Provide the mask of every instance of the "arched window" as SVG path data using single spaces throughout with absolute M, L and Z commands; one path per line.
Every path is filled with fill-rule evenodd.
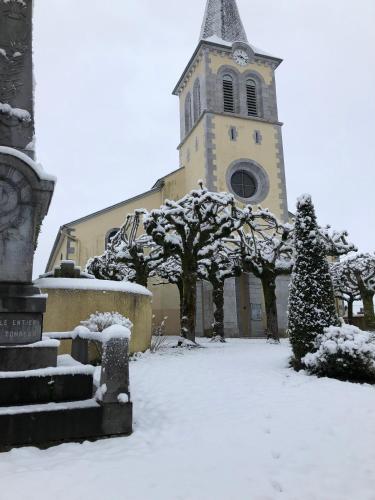
M 223 104 L 224 112 L 233 113 L 235 112 L 234 99 L 234 88 L 233 79 L 231 75 L 227 74 L 223 76 Z
M 257 88 L 256 83 L 253 79 L 248 79 L 246 82 L 246 88 L 247 106 L 247 110 L 248 116 L 258 116 Z
M 105 240 L 105 247 L 107 250 L 107 248 L 109 244 L 113 238 L 119 232 L 120 228 L 114 228 L 110 230 L 109 230 L 106 235 Z
M 185 133 L 188 134 L 192 127 L 192 116 L 191 95 L 190 93 L 186 96 L 185 105 Z
M 201 103 L 200 84 L 200 80 L 198 79 L 194 82 L 193 94 L 194 120 L 194 124 L 197 122 L 200 116 L 201 112 Z

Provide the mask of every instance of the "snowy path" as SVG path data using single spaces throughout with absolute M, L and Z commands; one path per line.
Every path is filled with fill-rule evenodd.
M 182 352 L 173 349 L 157 355 L 146 355 L 131 365 L 132 394 L 135 405 L 135 433 L 129 438 L 114 439 L 93 443 L 63 445 L 46 451 L 23 449 L 0 455 L 1 500 L 224 500 L 375 500 L 375 388 L 310 377 L 294 373 L 286 367 L 290 350 L 286 343 L 280 346 L 268 345 L 261 341 L 232 340 L 226 345 L 210 345 L 205 349 Z

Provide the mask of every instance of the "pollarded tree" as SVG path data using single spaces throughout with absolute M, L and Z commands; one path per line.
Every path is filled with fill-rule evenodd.
M 314 351 L 314 344 L 318 335 L 323 334 L 325 328 L 332 326 L 339 326 L 340 322 L 336 313 L 333 287 L 326 255 L 326 249 L 317 224 L 314 207 L 310 195 L 303 195 L 298 200 L 294 234 L 295 262 L 291 280 L 288 312 L 289 316 L 288 328 L 294 356 L 293 363 L 296 368 L 300 368 L 302 364 L 301 360 L 308 353 Z
M 143 210 L 140 210 L 128 215 L 124 224 L 115 236 L 111 239 L 106 250 L 103 255 L 91 259 L 88 263 L 86 269 L 98 279 L 114 279 L 118 281 L 131 281 L 147 287 L 148 279 L 155 265 L 163 259 L 161 249 L 157 247 L 149 236 L 145 235 L 137 236 L 141 221 L 140 221 Z
M 256 212 L 250 212 L 246 218 L 246 225 L 238 231 L 243 270 L 251 273 L 261 280 L 265 304 L 268 336 L 277 341 L 279 340 L 279 332 L 276 290 L 276 281 L 279 276 L 287 276 L 291 274 L 294 264 L 294 225 L 287 223 L 282 223 L 271 213 L 267 210 L 260 209 Z M 328 227 L 318 229 L 325 247 L 327 255 L 336 257 L 355 250 L 355 246 L 347 240 L 347 231 L 335 231 Z
M 274 215 L 267 210 L 261 210 L 251 213 L 246 218 L 246 226 L 238 231 L 239 238 L 238 243 L 242 264 L 243 271 L 251 273 L 261 280 L 265 305 L 268 336 L 277 341 L 279 340 L 279 333 L 276 290 L 276 280 L 280 275 L 290 275 L 293 265 L 293 245 L 290 235 L 293 228 L 288 224 L 281 224 Z
M 213 257 L 207 258 L 205 248 L 200 252 L 199 269 L 199 277 L 204 280 L 210 282 L 213 288 L 212 294 L 214 309 L 213 340 L 219 340 L 225 343 L 224 322 L 224 286 L 227 279 L 240 276 L 242 271 L 241 260 L 236 254 L 233 248 L 230 248 L 220 240 L 215 243 L 215 249 Z
M 179 293 L 180 305 L 180 316 L 182 316 L 183 292 L 183 287 L 182 272 L 181 261 L 179 256 L 170 256 L 164 260 L 158 261 L 153 266 L 153 268 L 150 274 L 150 277 L 156 277 L 160 278 L 165 282 L 176 285 L 178 289 Z
M 348 263 L 355 277 L 359 290 L 363 304 L 364 312 L 364 318 L 367 330 L 375 331 L 374 297 L 375 293 L 375 255 L 368 254 L 360 254 L 352 258 L 348 259 Z
M 332 264 L 330 268 L 335 294 L 337 298 L 346 302 L 348 307 L 348 320 L 349 324 L 353 324 L 353 308 L 354 302 L 361 300 L 361 297 L 357 281 L 352 269 L 348 260 L 343 261 Z
M 166 200 L 165 204 L 159 209 L 151 211 L 145 219 L 144 223 L 147 234 L 153 238 L 154 242 L 162 247 L 165 258 L 172 256 L 179 257 L 181 264 L 183 288 L 183 297 L 181 327 L 181 336 L 195 343 L 196 303 L 196 288 L 198 277 L 198 269 L 201 252 L 205 251 L 205 258 L 213 258 L 215 249 L 215 242 L 230 236 L 235 229 L 239 228 L 242 222 L 236 215 L 233 196 L 227 193 L 218 193 L 210 192 L 201 185 L 201 189 L 194 190 L 178 201 Z
M 330 226 L 325 227 L 320 227 L 319 230 L 322 240 L 325 246 L 327 256 L 334 257 L 338 257 L 349 254 L 348 253 L 357 251 L 357 248 L 352 242 L 348 241 L 348 231 L 342 231 L 332 230 Z

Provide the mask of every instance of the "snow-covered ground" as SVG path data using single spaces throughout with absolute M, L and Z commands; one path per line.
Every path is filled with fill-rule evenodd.
M 135 407 L 135 433 L 130 437 L 83 444 L 67 444 L 44 451 L 31 448 L 15 450 L 0 456 L 0 500 L 73 500 L 77 499 L 104 500 L 375 500 L 375 388 L 296 374 L 287 367 L 290 350 L 288 344 L 268 345 L 263 341 L 231 340 L 225 345 L 203 343 L 208 348 L 189 351 L 169 349 L 153 355 L 147 354 L 131 364 L 132 395 Z

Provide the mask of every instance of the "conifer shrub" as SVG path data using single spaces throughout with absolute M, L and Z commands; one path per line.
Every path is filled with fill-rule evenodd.
M 298 199 L 295 226 L 294 242 L 295 246 L 295 263 L 291 279 L 288 312 L 288 329 L 293 352 L 292 364 L 296 370 L 304 367 L 302 360 L 309 352 L 316 350 L 315 342 L 318 336 L 324 334 L 324 329 L 330 326 L 340 326 L 335 306 L 333 288 L 324 242 L 322 240 L 317 223 L 314 207 L 310 195 L 303 195 Z
M 351 325 L 345 325 L 340 327 L 330 327 L 326 329 L 324 333 L 318 336 L 315 342 L 315 352 L 307 354 L 302 360 L 307 370 L 311 373 L 321 377 L 325 376 L 345 381 L 364 383 L 375 383 L 375 333 L 365 332 Z

